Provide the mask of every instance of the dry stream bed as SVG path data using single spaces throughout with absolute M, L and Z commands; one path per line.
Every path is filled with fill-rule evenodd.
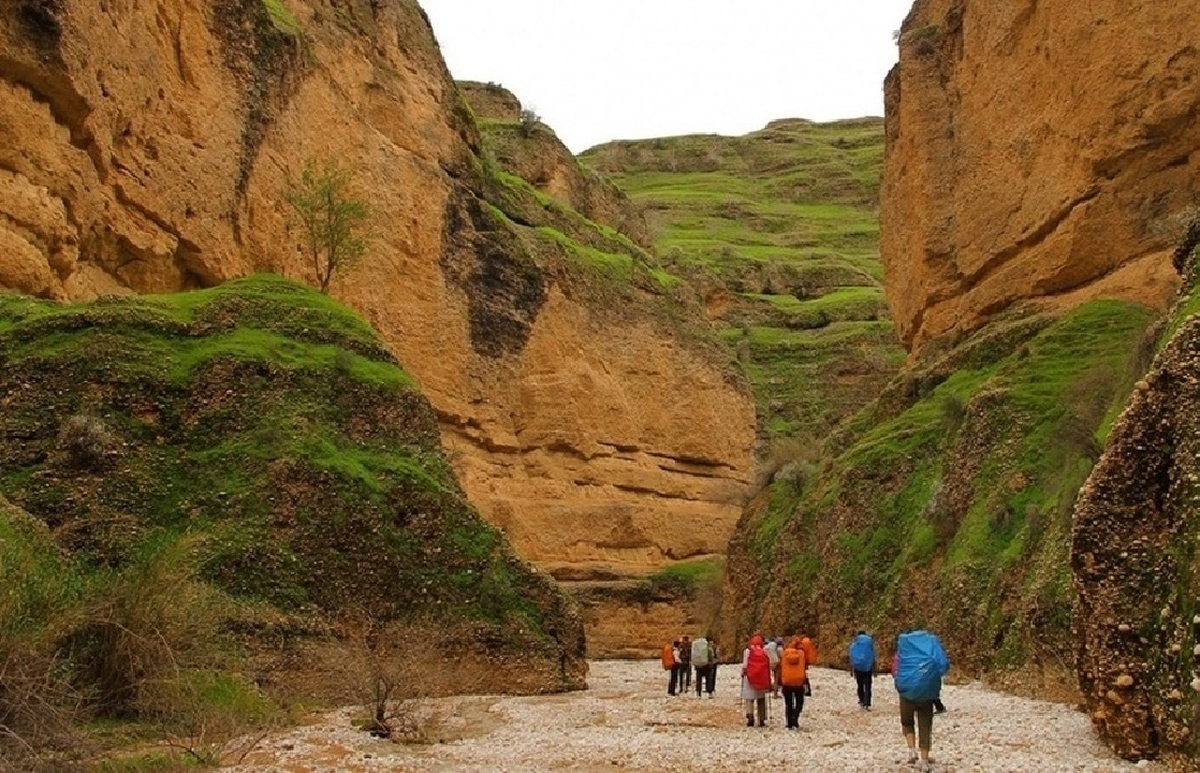
M 781 698 L 770 702 L 771 718 L 768 728 L 747 728 L 737 699 L 740 669 L 733 665 L 721 666 L 715 697 L 666 696 L 666 677 L 657 661 L 592 661 L 586 692 L 530 697 L 469 696 L 415 701 L 409 707 L 424 743 L 400 743 L 375 738 L 351 725 L 363 709 L 345 708 L 312 716 L 307 724 L 268 735 L 233 771 L 288 773 L 392 771 L 579 771 L 590 773 L 619 770 L 669 771 L 726 771 L 771 768 L 825 772 L 911 771 L 899 726 L 897 699 L 888 676 L 875 679 L 875 710 L 866 713 L 857 708 L 853 679 L 846 672 L 813 668 L 813 697 L 807 700 L 798 732 L 784 730 Z M 933 753 L 939 773 L 975 771 L 1001 772 L 1160 773 L 1164 768 L 1152 763 L 1132 764 L 1118 760 L 1096 739 L 1087 716 L 1068 705 L 1017 698 L 970 684 L 946 687 L 942 696 L 950 711 L 934 719 Z

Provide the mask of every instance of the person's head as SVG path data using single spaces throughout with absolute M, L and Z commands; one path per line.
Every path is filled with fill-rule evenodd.
M 857 636 L 861 636 L 866 635 L 866 631 L 859 629 L 856 633 Z
M 686 642 L 690 641 L 690 637 L 688 635 L 684 635 L 683 637 L 682 635 L 682 642 Z
M 764 643 L 763 637 L 759 634 L 755 634 L 750 637 L 748 644 L 752 647 L 756 646 L 761 647 Z
M 799 636 L 793 636 L 789 641 L 786 648 L 793 649 L 799 649 L 801 646 L 801 641 Z

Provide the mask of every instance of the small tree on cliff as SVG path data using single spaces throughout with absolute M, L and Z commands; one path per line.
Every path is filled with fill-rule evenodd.
M 304 233 L 305 249 L 317 276 L 320 291 L 326 294 L 334 274 L 348 270 L 366 254 L 369 240 L 368 225 L 370 210 L 368 202 L 353 196 L 350 188 L 354 171 L 340 167 L 336 160 L 328 159 L 319 162 L 309 158 L 299 180 L 289 178 L 284 198 L 293 209 Z

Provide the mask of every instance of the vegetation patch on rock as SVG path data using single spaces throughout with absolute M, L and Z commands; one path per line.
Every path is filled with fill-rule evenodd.
M 732 610 L 739 637 L 753 627 L 774 630 L 819 630 L 824 646 L 840 652 L 858 628 L 870 628 L 884 644 L 898 630 L 929 625 L 941 633 L 959 666 L 969 673 L 1002 672 L 1011 667 L 1032 670 L 1040 688 L 1072 691 L 1071 585 L 1067 557 L 1072 503 L 1100 450 L 1113 411 L 1137 378 L 1139 341 L 1155 315 L 1151 310 L 1124 302 L 1096 301 L 1064 314 L 1026 313 L 1004 323 L 1008 332 L 986 330 L 950 349 L 941 359 L 901 375 L 797 481 L 779 477 L 748 511 L 730 548 L 728 598 L 753 600 Z
M 551 581 L 516 559 L 497 530 L 483 523 L 465 499 L 441 450 L 434 412 L 362 320 L 324 295 L 280 278 L 257 276 L 200 292 L 62 306 L 17 296 L 0 296 L 0 484 L 7 499 L 0 511 L 0 571 L 10 592 L 0 604 L 0 716 L 17 737 L 37 739 L 39 749 L 79 745 L 69 736 L 88 718 L 119 718 L 160 724 L 176 739 L 204 723 L 204 710 L 261 722 L 297 700 L 364 700 L 385 683 L 399 696 L 485 690 L 548 691 L 583 686 L 583 630 L 577 612 Z M 464 647 L 480 654 L 473 668 L 448 666 Z M 20 754 L 4 740 L 0 752 Z

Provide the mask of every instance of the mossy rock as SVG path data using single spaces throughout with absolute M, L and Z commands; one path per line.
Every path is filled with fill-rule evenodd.
M 255 658 L 258 680 L 292 696 L 305 696 L 306 685 L 278 648 L 280 640 L 334 649 L 347 642 L 347 619 L 372 627 L 473 636 L 488 641 L 485 660 L 497 669 L 522 672 L 512 689 L 540 691 L 581 687 L 584 673 L 582 623 L 572 603 L 545 577 L 518 560 L 498 531 L 484 522 L 468 503 L 440 446 L 436 414 L 366 323 L 331 298 L 279 277 L 255 276 L 199 292 L 62 305 L 0 294 L 0 428 L 0 491 L 44 528 L 85 585 L 89 577 L 128 571 L 185 543 L 195 581 L 225 599 L 222 626 Z M 504 687 L 500 684 L 466 685 L 432 669 L 411 686 L 426 693 Z M 237 672 L 240 660 L 221 663 Z

